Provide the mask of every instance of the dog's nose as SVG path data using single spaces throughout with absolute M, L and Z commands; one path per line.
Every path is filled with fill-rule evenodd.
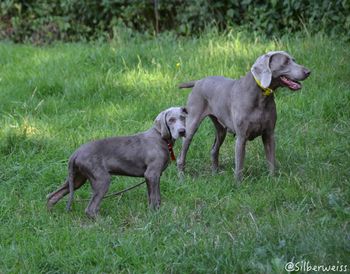
M 306 70 L 305 68 L 304 73 L 307 78 L 311 73 L 311 71 L 307 69 Z
M 179 131 L 178 131 L 180 136 L 183 137 L 185 137 L 186 133 L 186 131 L 183 127 L 183 129 L 179 129 Z

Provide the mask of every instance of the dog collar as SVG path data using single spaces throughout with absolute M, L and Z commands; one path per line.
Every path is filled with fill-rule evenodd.
M 273 90 L 269 88 L 264 88 L 261 84 L 259 80 L 253 75 L 254 79 L 259 87 L 263 90 L 263 95 L 266 96 L 270 96 L 273 92 Z
M 173 149 L 173 147 L 171 143 L 171 141 L 169 141 L 168 144 L 168 148 L 171 158 L 172 161 L 175 161 L 176 159 Z M 170 136 L 170 140 L 172 140 L 171 132 L 169 127 L 167 123 L 166 122 L 166 113 L 165 115 L 165 123 Z
M 173 147 L 171 143 L 168 143 L 168 148 L 171 158 L 172 161 L 175 161 L 176 159 L 173 149 Z

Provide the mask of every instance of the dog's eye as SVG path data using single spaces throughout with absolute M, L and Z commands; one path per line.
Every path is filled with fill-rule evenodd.
M 284 65 L 289 65 L 290 64 L 290 60 L 291 59 L 287 58 L 284 63 Z
M 185 121 L 185 117 L 184 116 L 180 116 L 180 120 L 183 121 Z
M 170 118 L 169 121 L 169 123 L 173 123 L 177 120 L 174 118 Z

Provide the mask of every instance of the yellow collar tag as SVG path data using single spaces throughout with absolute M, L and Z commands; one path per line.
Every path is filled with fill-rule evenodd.
M 264 96 L 268 96 L 272 94 L 273 92 L 273 90 L 269 88 L 264 88 L 261 84 L 259 80 L 253 76 L 255 80 L 259 87 L 263 90 L 263 94 Z

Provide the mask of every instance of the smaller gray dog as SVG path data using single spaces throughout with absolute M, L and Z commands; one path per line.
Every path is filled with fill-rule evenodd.
M 66 206 L 69 211 L 73 198 L 74 189 L 80 188 L 88 179 L 92 187 L 93 193 L 92 197 L 85 211 L 88 216 L 93 218 L 97 215 L 101 201 L 108 190 L 110 183 L 111 175 L 119 175 L 137 177 L 145 177 L 148 191 L 148 201 L 150 206 L 155 209 L 159 208 L 161 200 L 160 195 L 160 178 L 162 173 L 169 163 L 169 156 L 173 156 L 172 146 L 177 138 L 181 137 L 185 137 L 186 133 L 185 127 L 187 112 L 186 108 L 180 107 L 173 107 L 162 112 L 157 116 L 153 127 L 146 131 L 132 136 L 119 137 L 115 137 L 94 141 L 83 145 L 77 150 L 73 154 L 70 158 L 68 165 L 68 177 L 63 185 L 58 189 L 47 196 L 47 205 L 50 210 L 61 198 L 70 193 L 70 196 Z
M 282 51 L 273 51 L 259 57 L 245 77 L 238 80 L 215 76 L 191 82 L 180 84 L 179 88 L 194 88 L 188 97 L 187 106 L 188 113 L 186 135 L 178 161 L 178 168 L 181 177 L 184 171 L 186 155 L 193 137 L 203 119 L 209 116 L 214 124 L 216 131 L 216 135 L 211 154 L 213 171 L 217 170 L 219 150 L 228 131 L 236 135 L 235 154 L 235 177 L 240 181 L 242 177 L 243 164 L 245 155 L 245 146 L 248 141 L 261 135 L 271 175 L 275 170 L 275 143 L 274 132 L 277 116 L 273 92 L 279 87 L 287 87 L 291 90 L 297 90 L 301 88 L 301 81 L 306 79 L 310 75 L 311 71 L 305 67 L 296 63 L 293 57 Z

